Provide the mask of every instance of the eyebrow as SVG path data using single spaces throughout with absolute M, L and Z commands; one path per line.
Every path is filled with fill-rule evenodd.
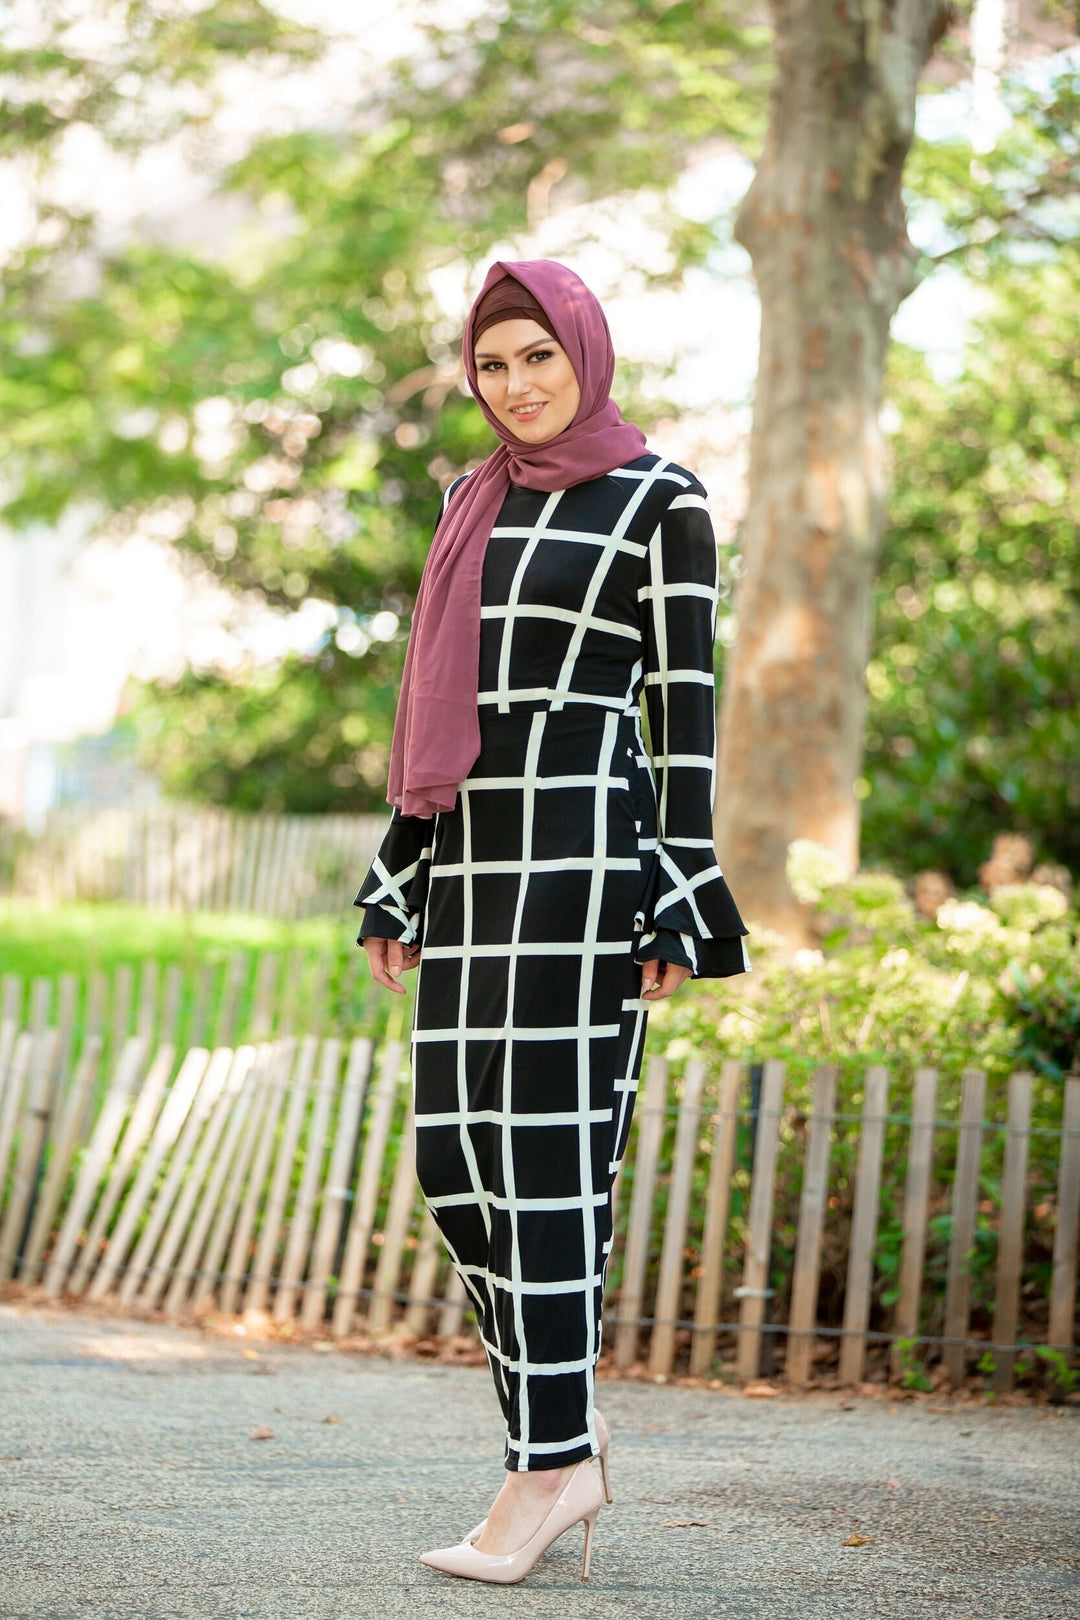
M 549 346 L 553 343 L 557 344 L 558 340 L 551 338 L 546 338 L 541 340 L 534 340 L 516 351 L 513 357 L 517 358 L 534 348 Z M 476 350 L 474 358 L 502 358 L 502 356 L 491 351 L 482 351 Z

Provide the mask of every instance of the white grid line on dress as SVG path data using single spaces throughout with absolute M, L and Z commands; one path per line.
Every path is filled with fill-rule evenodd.
M 597 791 L 594 800 L 594 849 L 599 857 L 591 878 L 584 933 L 586 938 L 597 937 L 603 894 L 602 866 L 607 852 L 608 806 L 606 796 Z M 591 1293 L 585 1293 L 582 1300 L 586 1322 L 588 1366 L 585 1373 L 587 1388 L 586 1411 L 590 1445 L 596 1444 L 594 1421 L 592 1417 L 594 1384 L 593 1362 L 597 1353 L 595 1303 Z M 587 1035 L 578 1035 L 578 1093 L 579 1117 L 582 1122 L 591 1114 L 589 1107 L 591 1088 L 589 1039 Z M 585 1186 L 592 1186 L 592 1130 L 579 1123 L 579 1188 L 584 1199 Z M 606 718 L 598 765 L 598 776 L 610 775 L 618 733 L 618 718 L 611 714 Z M 584 1027 L 588 1025 L 593 990 L 592 959 L 585 958 L 579 981 L 578 1005 L 579 1023 Z M 586 1271 L 595 1267 L 595 1219 L 586 1219 L 583 1201 L 582 1224 Z M 601 1276 L 596 1286 L 602 1286 L 602 1262 Z
M 432 863 L 432 874 L 440 877 L 461 876 L 468 872 L 474 875 L 521 875 L 527 873 L 541 874 L 546 872 L 579 871 L 591 872 L 596 864 L 594 858 L 589 856 L 560 858 L 529 857 L 518 860 L 480 862 Z M 605 871 L 636 870 L 641 863 L 634 857 L 609 857 L 605 867 Z
M 584 1117 L 578 1109 L 557 1112 L 544 1110 L 519 1111 L 512 1109 L 480 1109 L 452 1110 L 441 1112 L 424 1112 L 416 1116 L 417 1129 L 436 1128 L 457 1125 L 463 1117 L 467 1124 L 488 1123 L 501 1125 L 508 1124 L 525 1128 L 545 1128 L 549 1126 L 574 1126 Z M 588 1109 L 587 1119 L 591 1124 L 610 1118 L 610 1108 Z M 490 1031 L 468 1033 L 490 1038 Z
M 481 609 L 481 620 L 504 620 L 509 628 L 504 630 L 502 647 L 500 651 L 500 693 L 509 693 L 508 678 L 503 669 L 504 660 L 509 663 L 509 645 L 512 641 L 513 626 L 518 620 L 531 618 L 566 623 L 584 631 L 590 629 L 635 641 L 639 639 L 638 628 L 620 621 L 586 616 L 577 610 L 551 605 L 523 603 L 503 606 L 489 605 Z
M 503 1041 L 510 1026 L 508 1022 L 498 1026 L 466 1026 L 463 1019 L 454 1029 L 420 1029 L 413 1031 L 416 1042 L 430 1043 L 448 1040 L 456 1035 L 464 1042 L 465 1037 L 475 1040 Z M 539 1042 L 575 1040 L 580 1032 L 578 1024 L 547 1028 L 513 1029 L 514 1040 Z M 588 1034 L 594 1039 L 608 1038 L 619 1033 L 620 1024 L 598 1024 L 588 1026 Z M 462 978 L 467 981 L 466 973 Z
M 576 1197 L 556 1197 L 547 1195 L 543 1197 L 527 1198 L 517 1197 L 514 1205 L 518 1210 L 529 1212 L 568 1211 L 578 1209 L 581 1201 Z M 434 1196 L 428 1202 L 431 1209 L 442 1208 L 467 1207 L 473 1195 L 469 1192 Z M 504 1196 L 488 1190 L 484 1195 L 490 1208 L 509 1211 L 511 1202 Z M 606 1201 L 606 1193 L 593 1193 L 592 1202 L 593 1207 L 601 1207 Z
M 513 632 L 512 626 L 513 610 L 519 602 L 519 594 L 526 570 L 536 550 L 548 519 L 557 509 L 562 492 L 550 493 L 542 506 L 535 523 L 529 528 L 527 541 L 518 560 L 512 580 L 508 597 L 506 617 L 499 654 L 497 684 L 500 712 L 509 712 L 506 699 L 510 689 L 509 679 Z M 490 610 L 481 608 L 481 618 L 494 616 Z
M 516 988 L 517 956 L 514 948 L 521 935 L 528 884 L 527 877 L 519 881 L 509 948 L 507 996 L 507 1023 L 503 1066 L 504 1108 L 505 1117 L 501 1122 L 500 1142 L 503 1178 L 511 1221 L 511 1265 L 513 1310 L 515 1334 L 521 1355 L 526 1354 L 526 1336 L 522 1302 L 524 1286 L 516 1223 L 516 1191 L 513 1136 L 508 1126 L 513 1120 L 513 1052 L 514 1032 L 510 1022 Z M 518 1420 L 519 1463 L 523 1458 L 527 1465 L 530 1426 L 529 1389 L 527 1380 L 519 1380 Z M 526 752 L 525 776 L 535 782 L 544 727 L 543 711 L 533 716 Z M 526 784 L 522 798 L 522 847 L 531 849 L 535 811 L 535 787 Z
M 621 713 L 628 713 L 627 697 L 610 697 L 599 694 L 557 691 L 553 686 L 528 688 L 517 688 L 507 696 L 506 701 L 511 705 L 534 701 L 550 702 L 555 697 L 562 698 L 564 705 L 608 708 Z M 499 703 L 500 697 L 496 689 L 478 692 L 478 704 L 491 706 Z

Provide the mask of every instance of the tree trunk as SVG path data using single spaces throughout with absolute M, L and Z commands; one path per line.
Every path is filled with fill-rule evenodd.
M 879 413 L 891 316 L 912 285 L 913 259 L 900 189 L 903 166 L 912 140 L 917 79 L 949 17 L 943 0 L 773 0 L 776 74 L 765 151 L 738 216 L 736 234 L 752 256 L 761 305 L 761 335 L 741 576 L 736 599 L 738 634 L 727 668 L 719 726 L 720 769 L 715 828 L 717 846 L 745 914 L 796 944 L 809 943 L 808 917 L 787 886 L 785 867 L 788 846 L 795 838 L 810 838 L 834 851 L 848 871 L 857 867 L 859 814 L 855 786 L 862 754 L 872 591 L 883 513 L 883 452 Z

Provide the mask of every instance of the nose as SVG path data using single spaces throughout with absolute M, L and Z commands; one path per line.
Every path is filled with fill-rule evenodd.
M 515 397 L 528 394 L 531 389 L 531 380 L 525 368 L 516 364 L 512 364 L 509 369 L 507 387 L 509 394 Z

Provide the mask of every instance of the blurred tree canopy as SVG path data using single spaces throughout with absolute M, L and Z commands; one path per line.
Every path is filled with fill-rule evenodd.
M 458 387 L 457 331 L 431 294 L 432 272 L 482 259 L 494 244 L 542 219 L 553 186 L 570 201 L 633 193 L 668 233 L 667 278 L 706 261 L 731 220 L 704 226 L 678 218 L 665 199 L 689 149 L 711 138 L 754 152 L 766 117 L 768 31 L 742 23 L 742 8 L 655 0 L 516 0 L 458 30 L 426 29 L 426 49 L 359 94 L 346 123 L 256 139 L 240 161 L 218 170 L 211 136 L 215 69 L 257 51 L 280 67 L 318 59 L 320 40 L 251 0 L 178 7 L 102 4 L 126 22 L 110 57 L 76 51 L 59 24 L 41 49 L 5 54 L 4 151 L 43 167 L 72 121 L 127 150 L 185 128 L 220 195 L 236 200 L 243 219 L 218 256 L 180 252 L 150 234 L 103 241 L 89 212 L 44 205 L 29 245 L 6 266 L 0 317 L 1 515 L 16 528 L 85 504 L 105 532 L 154 531 L 245 601 L 289 613 L 311 599 L 326 606 L 319 645 L 274 664 L 188 671 L 173 687 L 142 691 L 133 716 L 145 755 L 173 792 L 251 808 L 379 809 L 407 620 L 442 489 L 455 471 L 491 447 L 484 420 Z M 963 142 L 921 144 L 908 167 L 912 194 L 940 220 L 940 250 L 986 286 L 987 312 L 961 378 L 937 383 L 916 356 L 897 354 L 890 388 L 902 425 L 894 436 L 896 489 L 878 596 L 864 826 L 866 854 L 902 865 L 944 864 L 966 880 L 1001 822 L 1032 827 L 1047 854 L 1078 863 L 1074 731 L 1079 452 L 1076 443 L 1077 278 L 1069 198 L 1077 172 L 1077 79 L 1062 71 L 1048 90 L 1017 93 L 1014 124 L 1000 151 L 975 159 Z

